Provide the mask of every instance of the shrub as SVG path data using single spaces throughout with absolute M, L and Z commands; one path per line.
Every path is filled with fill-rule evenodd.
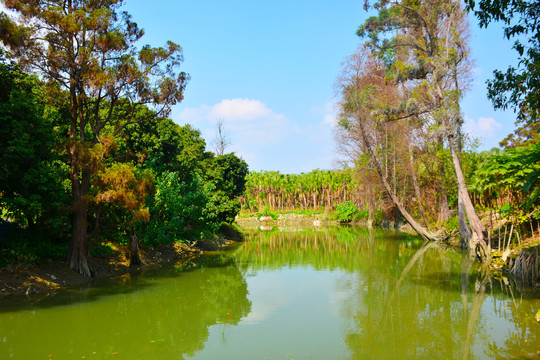
M 90 249 L 90 253 L 92 257 L 96 257 L 105 258 L 109 257 L 114 251 L 114 249 L 110 243 L 100 242 L 102 243 L 94 244 Z
M 212 183 L 202 183 L 197 175 L 190 181 L 182 180 L 177 172 L 164 172 L 156 182 L 156 194 L 149 200 L 150 222 L 141 224 L 143 235 L 140 240 L 147 245 L 166 244 L 177 241 L 196 240 L 211 237 L 217 230 L 221 223 L 217 218 L 216 203 L 211 200 L 214 187 Z
M 271 211 L 269 205 L 264 205 L 262 210 L 261 212 L 257 214 L 257 218 L 259 219 L 264 216 L 268 216 L 274 218 L 272 219 L 277 220 L 278 216 L 277 214 Z
M 68 244 L 58 239 L 48 237 L 44 231 L 38 228 L 31 230 L 25 230 L 17 229 L 10 233 L 0 244 L 0 266 L 4 266 L 8 264 L 30 265 L 39 263 L 46 259 L 58 260 L 66 257 L 68 249 Z
M 355 219 L 357 219 L 360 212 L 358 208 L 351 202 L 347 201 L 346 203 L 342 203 L 337 205 L 334 215 L 334 218 L 338 221 L 342 223 L 350 222 Z

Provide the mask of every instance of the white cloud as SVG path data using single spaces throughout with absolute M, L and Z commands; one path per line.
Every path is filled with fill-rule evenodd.
M 224 128 L 229 135 L 238 152 L 246 152 L 246 145 L 268 145 L 276 142 L 283 138 L 286 134 L 294 131 L 295 127 L 284 115 L 276 113 L 259 100 L 245 99 L 225 99 L 218 103 L 211 106 L 204 104 L 196 108 L 185 108 L 178 116 L 176 120 L 180 123 L 189 123 L 200 129 L 209 144 L 215 135 L 216 121 L 220 119 L 224 119 Z
M 326 114 L 323 118 L 323 123 L 326 124 L 327 124 L 334 128 L 337 126 L 337 118 L 335 114 Z
M 206 123 L 209 121 L 208 114 L 211 110 L 211 107 L 203 103 L 200 107 L 196 108 L 184 108 L 177 118 L 179 123 L 200 124 L 201 122 Z M 197 124 L 196 127 L 200 127 Z
M 314 106 L 310 109 L 312 113 L 318 116 L 322 117 L 322 123 L 330 126 L 333 128 L 337 126 L 337 104 L 333 101 L 328 101 L 327 103 L 321 106 Z
M 209 116 L 215 119 L 219 119 L 222 118 L 229 122 L 246 121 L 250 121 L 263 118 L 279 118 L 284 117 L 283 115 L 275 114 L 272 110 L 268 108 L 259 100 L 243 99 L 238 98 L 236 99 L 226 99 L 213 106 L 209 114 Z
M 464 126 L 465 131 L 474 137 L 487 139 L 496 136 L 496 133 L 502 128 L 502 124 L 498 123 L 495 119 L 488 117 L 481 117 L 477 120 L 472 119 L 466 116 Z
M 297 173 L 301 171 L 309 171 L 313 168 L 330 168 L 333 155 L 332 123 L 335 121 L 333 113 L 334 104 L 330 102 L 320 106 L 307 109 L 305 113 L 295 116 L 303 121 L 296 123 L 291 118 L 275 111 L 259 100 L 243 98 L 236 99 L 225 99 L 211 105 L 205 104 L 195 107 L 183 109 L 174 119 L 179 125 L 188 123 L 200 130 L 207 143 L 207 149 L 212 151 L 213 144 L 216 134 L 216 124 L 219 119 L 223 119 L 224 130 L 231 140 L 231 146 L 227 148 L 227 152 L 234 152 L 248 162 L 252 170 L 270 169 Z
M 225 99 L 218 103 L 212 106 L 203 104 L 197 108 L 186 108 L 179 114 L 178 119 L 181 122 L 189 122 L 193 123 L 202 121 L 207 122 L 214 122 L 222 118 L 227 123 L 254 121 L 264 118 L 271 118 L 275 119 L 284 118 L 284 115 L 276 114 L 263 103 L 258 100 L 244 99 L 238 98 L 236 99 Z

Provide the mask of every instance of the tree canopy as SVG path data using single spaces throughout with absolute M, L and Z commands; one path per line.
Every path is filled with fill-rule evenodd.
M 495 108 L 502 109 L 512 108 L 518 112 L 518 120 L 536 122 L 540 119 L 540 27 L 537 22 L 540 15 L 540 3 L 536 0 L 465 0 L 468 10 L 472 11 L 479 21 L 480 27 L 486 27 L 492 22 L 497 21 L 503 23 L 504 35 L 508 40 L 514 40 L 513 48 L 519 56 L 517 67 L 509 66 L 506 72 L 499 70 L 494 70 L 494 79 L 488 81 L 488 96 L 492 101 Z

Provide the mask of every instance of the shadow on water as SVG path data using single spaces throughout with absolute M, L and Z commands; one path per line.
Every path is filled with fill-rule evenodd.
M 395 232 L 351 227 L 337 227 L 312 230 L 301 229 L 294 232 L 276 230 L 251 232 L 242 251 L 234 255 L 241 270 L 276 269 L 288 266 L 310 267 L 316 270 L 342 270 L 352 274 L 346 285 L 351 295 L 343 298 L 340 307 L 340 312 L 354 323 L 347 327 L 344 337 L 350 359 L 375 359 L 398 358 L 419 359 L 423 358 L 458 359 L 488 358 L 492 359 L 525 358 L 537 358 L 540 327 L 533 318 L 540 305 L 537 292 L 529 289 L 520 289 L 509 279 L 496 280 L 484 269 L 443 244 L 422 242 L 419 238 Z
M 88 303 L 101 300 L 106 297 L 130 294 L 149 290 L 156 285 L 154 278 L 173 278 L 181 276 L 193 271 L 199 271 L 205 268 L 220 268 L 234 266 L 234 262 L 226 256 L 218 254 L 208 255 L 186 261 L 180 261 L 175 264 L 157 269 L 148 269 L 134 270 L 116 277 L 91 281 L 82 285 L 47 293 L 7 298 L 0 300 L 0 313 L 23 311 L 34 309 L 42 309 L 68 305 Z
M 376 359 L 395 358 L 397 353 L 402 358 L 431 358 L 458 359 L 492 358 L 497 359 L 520 358 L 538 358 L 540 339 L 540 328 L 533 316 L 540 307 L 538 292 L 530 289 L 516 287 L 512 280 L 504 278 L 498 280 L 482 267 L 443 244 L 431 242 L 425 243 L 413 236 L 392 232 L 349 227 L 311 229 L 301 229 L 294 232 L 282 232 L 278 229 L 251 233 L 242 251 L 234 255 L 241 270 L 279 269 L 285 266 L 308 267 L 318 270 L 343 270 L 353 275 L 347 286 L 352 288 L 352 295 L 343 299 L 340 312 L 353 319 L 354 324 L 344 336 L 351 359 Z
M 91 282 L 84 285 L 42 294 L 30 295 L 25 297 L 9 298 L 0 301 L 0 313 L 4 313 L 37 309 L 42 309 L 75 304 L 97 301 L 108 296 L 114 296 L 133 293 L 151 287 L 153 283 L 145 282 L 142 271 L 134 271 L 115 278 Z
M 108 358 L 113 354 L 116 359 L 184 359 L 203 349 L 213 327 L 236 325 L 250 313 L 252 304 L 248 297 L 247 281 L 230 257 L 222 254 L 201 257 L 191 265 L 183 265 L 166 269 L 131 274 L 116 281 L 105 281 L 87 288 L 59 294 L 39 303 L 9 311 L 4 308 L 0 318 L 0 333 L 4 338 L 0 340 L 0 358 L 30 359 L 47 358 L 48 354 L 59 354 L 55 358 L 73 359 L 100 355 L 96 358 Z

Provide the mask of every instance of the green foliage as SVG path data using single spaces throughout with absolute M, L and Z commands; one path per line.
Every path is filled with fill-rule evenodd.
M 256 215 L 258 219 L 259 219 L 264 216 L 265 217 L 270 217 L 275 220 L 279 219 L 278 218 L 278 215 L 270 209 L 269 205 L 264 205 L 262 211 L 258 213 Z
M 0 96 L 0 195 L 0 208 L 4 208 L 4 216 L 21 226 L 31 226 L 39 223 L 48 227 L 51 233 L 58 235 L 67 220 L 66 211 L 69 193 L 62 182 L 62 177 L 67 175 L 67 167 L 61 161 L 54 149 L 57 140 L 51 119 L 47 118 L 42 100 L 42 89 L 37 78 L 21 72 L 18 67 L 0 59 L 0 87 L 2 88 Z M 58 221 L 49 221 L 54 217 Z
M 246 177 L 248 173 L 248 166 L 246 162 L 232 153 L 221 155 L 214 158 L 206 170 L 205 176 L 205 180 L 213 185 L 214 189 L 211 197 L 209 206 L 211 210 L 217 217 L 218 221 L 223 222 L 232 223 L 240 211 L 241 205 L 238 197 L 244 193 L 246 186 Z
M 48 259 L 56 261 L 64 260 L 67 252 L 68 247 L 67 243 L 53 239 L 46 233 L 38 229 L 23 230 L 19 229 L 15 229 L 9 233 L 6 238 L 0 244 L 0 267 L 8 264 L 31 265 L 36 264 Z
M 307 217 L 311 217 L 317 215 L 326 213 L 325 212 L 325 210 L 321 210 L 305 209 L 296 209 L 298 210 L 284 212 L 287 213 L 292 213 L 300 215 L 303 215 Z
M 524 185 L 524 191 L 530 193 L 527 199 L 527 207 L 529 208 L 533 206 L 537 202 L 540 197 L 540 141 L 526 148 L 526 153 L 522 156 L 523 162 L 523 167 L 532 169 L 528 176 Z
M 248 164 L 233 154 L 217 156 L 205 151 L 206 145 L 199 131 L 188 125 L 180 126 L 165 117 L 175 103 L 181 101 L 189 76 L 178 69 L 183 60 L 181 47 L 169 41 L 165 47 L 136 49 L 136 45 L 143 33 L 127 14 L 119 14 L 116 0 L 103 3 L 87 2 L 60 3 L 52 2 L 1 1 L 6 7 L 29 21 L 18 22 L 19 18 L 0 13 L 0 37 L 18 62 L 42 75 L 38 77 L 22 72 L 18 66 L 6 61 L 0 49 L 0 215 L 21 227 L 42 229 L 44 247 L 22 239 L 2 249 L 3 258 L 19 262 L 33 262 L 49 254 L 56 240 L 62 239 L 62 257 L 66 256 L 67 240 L 71 232 L 70 218 L 80 231 L 73 231 L 71 256 L 84 255 L 69 264 L 80 273 L 91 274 L 84 258 L 88 248 L 92 256 L 108 256 L 111 248 L 103 243 L 124 244 L 134 234 L 150 245 L 211 237 L 223 222 L 233 222 L 241 207 L 238 198 L 244 191 Z
M 186 241 L 210 237 L 219 228 L 220 222 L 210 202 L 211 194 L 215 189 L 212 183 L 202 184 L 199 177 L 195 176 L 191 182 L 184 181 L 177 172 L 166 172 L 156 179 L 156 190 L 154 196 L 149 200 L 150 222 L 141 224 L 142 242 L 149 245 L 173 243 L 175 241 Z
M 113 254 L 115 250 L 114 249 L 110 243 L 106 242 L 100 242 L 90 247 L 90 253 L 92 257 L 106 258 Z
M 347 203 L 338 204 L 335 211 L 334 218 L 338 221 L 342 223 L 350 222 L 358 218 L 360 212 L 358 208 L 354 204 L 349 201 L 345 202 Z
M 292 174 L 282 174 L 277 171 L 270 171 L 250 172 L 247 176 L 246 187 L 249 192 L 260 186 L 278 188 L 288 194 L 292 194 L 297 191 L 312 189 L 317 189 L 328 186 L 330 189 L 335 190 L 342 188 L 345 183 L 350 184 L 354 184 L 354 177 L 351 169 L 338 170 L 336 171 L 315 169 L 308 173 Z
M 355 189 L 358 185 L 352 170 L 348 169 L 334 171 L 316 169 L 308 173 L 292 174 L 282 174 L 277 171 L 269 171 L 251 172 L 247 175 L 246 188 L 242 201 L 244 208 L 252 212 L 261 211 L 261 206 L 272 204 L 273 210 L 298 212 L 303 211 L 315 211 L 324 212 L 323 207 L 334 207 L 346 193 L 350 199 L 350 191 Z M 278 210 L 277 197 L 281 202 Z
M 517 120 L 516 123 L 517 128 L 498 144 L 504 148 L 514 148 L 520 146 L 526 146 L 540 141 L 540 122 L 530 122 L 522 120 Z
M 246 162 L 233 153 L 228 153 L 230 154 L 221 155 L 214 158 L 206 173 L 206 178 L 210 181 L 216 182 L 216 189 L 223 191 L 228 197 L 236 197 L 242 195 L 245 190 L 246 184 L 246 177 L 248 174 L 248 166 Z
M 244 230 L 235 222 L 231 223 L 222 223 L 219 228 L 218 232 L 223 235 L 227 239 L 238 241 L 239 241 L 243 240 L 245 233 L 244 235 Z
M 484 152 L 477 155 L 476 167 L 472 174 L 471 183 L 473 191 L 482 195 L 487 199 L 495 199 L 506 193 L 510 193 L 515 195 L 516 205 L 527 205 L 528 208 L 537 202 L 540 189 L 540 184 L 537 182 L 540 174 L 540 145 L 537 143 L 502 151 L 496 150 L 489 152 Z M 524 200 L 518 195 L 524 191 L 528 192 L 528 196 Z
M 205 152 L 206 144 L 199 130 L 193 129 L 190 125 L 180 126 L 169 119 L 154 118 L 148 121 L 141 121 L 127 126 L 120 140 L 118 153 L 127 158 L 131 158 L 143 167 L 153 169 L 156 174 L 166 171 L 178 172 L 184 177 L 189 176 L 193 173 L 201 170 L 205 165 L 205 161 L 211 157 L 210 153 Z M 148 117 L 148 110 L 146 108 L 140 112 L 140 117 Z
M 329 215 L 329 220 L 335 220 L 341 223 L 348 223 L 353 221 L 368 220 L 369 218 L 369 209 L 360 209 L 351 202 L 348 201 L 345 203 L 338 204 L 335 211 Z M 385 218 L 385 214 L 383 210 L 375 210 L 372 221 L 377 224 L 382 222 Z
M 445 221 L 442 225 L 443 228 L 450 232 L 458 232 L 459 230 L 459 217 L 457 216 L 452 216 L 452 217 Z
M 504 72 L 495 69 L 493 80 L 488 81 L 488 97 L 492 100 L 494 107 L 505 109 L 509 107 L 518 110 L 518 119 L 536 122 L 540 119 L 540 28 L 538 24 L 538 19 L 540 15 L 540 3 L 536 0 L 505 1 L 493 0 L 479 0 L 477 9 L 475 0 L 465 0 L 469 10 L 474 11 L 475 16 L 479 19 L 481 27 L 487 27 L 492 21 L 499 21 L 503 24 L 505 37 L 509 40 L 514 39 L 513 49 L 519 54 L 518 68 L 511 66 Z
M 137 46 L 144 33 L 125 11 L 121 11 L 122 1 L 27 1 L 2 1 L 3 6 L 13 14 L 8 17 L 4 12 L 0 18 L 0 39 L 10 50 L 19 63 L 41 75 L 47 88 L 43 96 L 54 105 L 60 99 L 66 99 L 67 116 L 62 118 L 68 140 L 63 143 L 70 166 L 72 226 L 74 230 L 69 255 L 70 267 L 88 277 L 91 273 L 87 263 L 88 234 L 88 206 L 91 188 L 97 172 L 109 161 L 101 150 L 129 124 L 165 116 L 170 112 L 171 106 L 182 100 L 185 87 L 189 79 L 188 75 L 179 69 L 183 59 L 181 46 L 169 41 L 164 47 Z M 141 116 L 148 105 L 155 109 Z
M 213 214 L 218 222 L 223 222 L 232 223 L 242 208 L 239 200 L 235 198 L 231 198 L 224 193 L 224 192 L 220 190 L 216 190 L 214 183 L 207 183 L 207 186 L 212 189 L 208 204 L 206 210 L 209 214 Z
M 43 88 L 38 79 L 23 72 L 16 66 L 6 60 L 0 54 L 0 210 L 2 218 L 27 230 L 16 232 L 14 238 L 2 245 L 0 258 L 5 262 L 21 263 L 28 264 L 37 262 L 44 258 L 65 258 L 66 246 L 58 245 L 56 240 L 65 238 L 70 231 L 69 220 L 69 182 L 65 182 L 69 170 L 57 151 L 61 138 L 55 130 L 57 110 L 46 106 L 43 100 Z

